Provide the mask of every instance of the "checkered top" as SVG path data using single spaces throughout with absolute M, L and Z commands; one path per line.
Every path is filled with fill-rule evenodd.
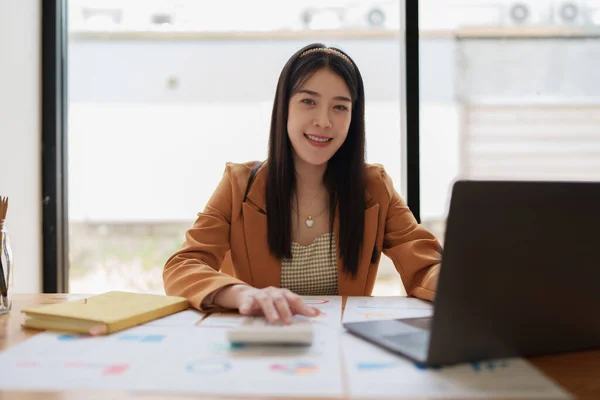
M 318 237 L 309 245 L 305 246 L 292 242 L 292 259 L 282 259 L 281 274 L 281 287 L 286 288 L 299 295 L 338 295 L 338 268 L 335 255 L 335 235 L 332 233 L 327 233 Z M 334 252 L 332 258 L 330 252 L 330 239 L 333 235 L 333 246 Z

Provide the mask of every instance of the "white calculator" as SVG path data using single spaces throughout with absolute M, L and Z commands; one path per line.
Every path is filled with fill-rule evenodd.
M 311 320 L 304 318 L 299 318 L 295 317 L 293 323 L 289 325 L 285 325 L 282 323 L 271 324 L 263 317 L 244 317 L 242 322 L 236 327 L 228 329 L 227 336 L 229 341 L 235 343 L 262 344 L 287 344 L 310 345 L 313 340 L 313 326 Z

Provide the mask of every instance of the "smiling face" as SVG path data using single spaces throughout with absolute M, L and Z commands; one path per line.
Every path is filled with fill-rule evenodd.
M 300 161 L 316 166 L 326 164 L 342 145 L 346 139 L 350 125 L 352 112 L 352 104 L 350 90 L 342 78 L 327 68 L 323 68 L 316 71 L 290 98 L 287 125 L 288 136 L 292 144 L 296 161 Z

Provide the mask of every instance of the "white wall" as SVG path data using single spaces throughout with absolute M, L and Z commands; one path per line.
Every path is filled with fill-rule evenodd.
M 0 0 L 0 195 L 9 197 L 9 207 L 6 224 L 10 236 L 15 263 L 14 280 L 14 293 L 35 293 L 41 291 L 42 252 L 41 231 L 42 222 L 41 209 L 41 152 L 40 65 L 40 37 L 41 21 L 40 0 Z

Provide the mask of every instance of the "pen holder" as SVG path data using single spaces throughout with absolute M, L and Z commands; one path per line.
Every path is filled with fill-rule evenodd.
M 1 267 L 0 276 L 0 314 L 7 313 L 11 308 L 13 264 L 12 253 L 7 232 L 3 227 L 0 231 L 1 242 L 0 240 L 0 269 Z
M 6 198 L 0 197 L 0 314 L 4 314 L 10 311 L 12 301 L 12 287 L 13 261 L 9 238 L 4 223 L 8 206 L 8 199 Z

